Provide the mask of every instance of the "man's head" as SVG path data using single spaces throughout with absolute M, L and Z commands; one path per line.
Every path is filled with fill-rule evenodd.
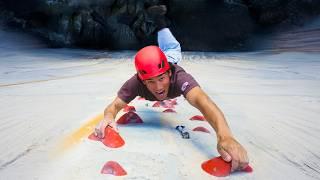
M 165 55 L 158 46 L 147 46 L 138 51 L 135 57 L 135 66 L 139 77 L 143 82 L 151 93 L 159 100 L 163 100 L 167 97 L 169 89 L 171 73 L 169 64 Z

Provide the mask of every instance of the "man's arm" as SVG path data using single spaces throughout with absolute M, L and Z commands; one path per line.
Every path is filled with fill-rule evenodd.
M 199 86 L 192 88 L 187 94 L 186 98 L 190 104 L 200 110 L 206 119 L 215 131 L 217 136 L 217 142 L 218 140 L 217 147 L 218 151 L 221 155 L 224 160 L 229 162 L 232 161 L 232 170 L 236 170 L 245 168 L 248 164 L 248 159 L 246 150 L 235 140 L 230 130 L 222 112 L 221 111 Z
M 124 108 L 127 104 L 127 103 L 122 100 L 118 97 L 116 97 L 114 101 L 105 108 L 104 113 L 104 119 L 100 122 L 98 126 L 96 127 L 95 132 L 98 137 L 103 138 L 104 136 L 104 131 L 107 126 L 110 126 L 117 131 L 118 131 L 116 125 L 115 118 L 119 111 Z
M 118 97 L 116 97 L 114 101 L 105 108 L 104 113 L 104 119 L 115 119 L 116 116 L 120 110 L 124 108 L 127 104 L 127 103 L 123 101 L 123 100 Z

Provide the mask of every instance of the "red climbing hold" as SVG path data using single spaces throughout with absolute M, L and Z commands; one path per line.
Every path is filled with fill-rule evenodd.
M 172 109 L 167 109 L 162 112 L 167 113 L 175 113 L 177 112 Z
M 118 148 L 124 145 L 125 143 L 121 136 L 114 130 L 110 127 L 106 127 L 108 128 L 105 128 L 105 136 L 104 138 L 100 138 L 98 137 L 93 133 L 90 135 L 89 135 L 88 139 L 96 141 L 100 141 L 105 145 L 108 147 L 113 148 Z
M 117 121 L 118 124 L 122 124 L 135 123 L 143 123 L 142 119 L 135 113 L 131 111 L 121 116 Z
M 254 171 L 253 170 L 252 167 L 248 165 L 247 167 L 242 170 L 242 171 L 250 173 Z
M 163 108 L 175 108 L 173 107 L 175 106 L 170 103 L 165 103 L 161 105 Z
M 206 119 L 204 117 L 199 115 L 196 115 L 192 117 L 189 119 L 192 120 L 204 121 Z
M 160 107 L 161 102 L 159 101 L 158 101 L 154 103 L 152 107 Z
M 231 170 L 231 163 L 225 161 L 220 157 L 216 157 L 214 158 L 209 160 L 203 163 L 201 166 L 204 171 L 210 174 L 215 176 L 220 177 L 228 176 L 230 174 Z
M 177 103 L 175 101 L 168 99 L 170 100 L 164 100 L 162 104 L 161 103 L 162 107 L 167 108 L 174 108 L 174 105 Z
M 101 139 L 94 134 L 96 133 L 92 133 L 92 134 L 88 136 L 88 139 L 96 141 L 101 141 Z
M 133 106 L 126 105 L 123 109 L 124 112 L 136 111 L 135 107 Z
M 114 161 L 108 161 L 103 167 L 101 171 L 102 174 L 110 174 L 116 176 L 122 176 L 127 175 L 127 173 L 121 166 L 121 165 Z
M 201 166 L 203 170 L 209 174 L 219 177 L 224 177 L 230 175 L 231 171 L 231 162 L 227 162 L 223 160 L 221 156 L 220 156 L 209 160 L 203 163 L 202 164 Z M 241 170 L 243 172 L 251 172 L 254 170 L 248 165 L 245 169 Z
M 207 128 L 200 126 L 197 127 L 192 130 L 195 131 L 199 131 L 207 133 L 211 133 L 210 132 Z
M 101 140 L 103 144 L 109 147 L 113 148 L 117 148 L 123 146 L 125 143 L 121 136 L 120 136 L 118 132 L 116 132 L 113 128 L 109 127 L 108 126 L 105 130 L 105 137 Z
M 177 99 L 173 99 L 172 101 L 171 99 L 171 104 L 173 105 L 177 105 Z
M 154 103 L 152 107 L 157 107 L 170 108 L 174 108 L 174 106 L 176 102 L 169 100 L 166 100 L 162 101 L 158 101 Z

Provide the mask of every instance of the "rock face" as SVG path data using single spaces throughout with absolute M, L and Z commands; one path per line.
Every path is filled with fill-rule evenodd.
M 309 16 L 319 15 L 320 11 L 320 0 L 244 0 L 244 2 L 248 7 L 250 11 L 251 15 L 256 21 L 258 23 L 262 25 L 270 25 L 280 23 L 287 23 L 292 24 L 301 25 L 305 19 Z
M 316 0 L 222 0 L 215 1 L 209 0 L 100 0 L 31 0 L 27 1 L 17 0 L 2 0 L 0 3 L 1 22 L 11 26 L 17 27 L 33 33 L 45 39 L 52 47 L 75 47 L 102 48 L 114 50 L 127 49 L 138 49 L 146 45 L 152 44 L 156 44 L 156 26 L 146 11 L 149 6 L 163 4 L 167 6 L 168 11 L 167 16 L 170 22 L 170 27 L 175 36 L 181 43 L 183 50 L 217 51 L 236 50 L 245 50 L 244 43 L 247 39 L 261 27 L 271 27 L 275 25 L 283 23 L 293 25 L 301 25 L 308 17 L 320 14 L 320 1 Z
M 242 43 L 248 36 L 253 31 L 254 25 L 253 19 L 249 15 L 248 7 L 241 3 L 237 3 L 220 1 L 200 0 L 188 0 L 187 5 L 185 0 L 174 0 L 169 3 L 171 10 L 168 15 L 172 21 L 172 30 L 176 37 L 181 43 L 184 50 L 224 50 L 241 49 Z

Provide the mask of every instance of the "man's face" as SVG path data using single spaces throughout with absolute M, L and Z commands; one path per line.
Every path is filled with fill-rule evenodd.
M 170 83 L 171 72 L 170 70 L 156 77 L 148 79 L 143 81 L 144 85 L 146 85 L 147 89 L 159 100 L 161 101 L 166 99 L 168 94 Z

